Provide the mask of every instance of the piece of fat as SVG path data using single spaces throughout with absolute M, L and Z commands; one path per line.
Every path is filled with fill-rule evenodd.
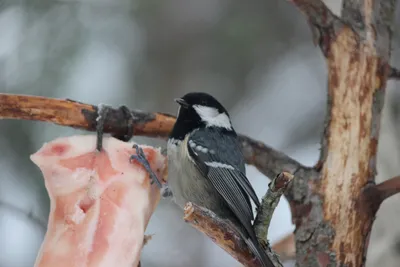
M 149 175 L 142 165 L 136 161 L 130 162 L 129 157 L 137 152 L 132 147 L 132 143 L 126 143 L 111 137 L 105 137 L 103 141 L 103 152 L 95 151 L 96 137 L 92 135 L 59 138 L 49 143 L 44 144 L 40 150 L 31 156 L 31 160 L 39 167 L 42 172 L 51 203 L 47 231 L 34 267 L 134 267 L 138 265 L 142 248 L 144 235 L 148 222 L 160 199 L 160 192 L 155 183 L 151 186 Z M 152 169 L 160 179 L 163 179 L 166 171 L 166 160 L 159 149 L 141 145 Z

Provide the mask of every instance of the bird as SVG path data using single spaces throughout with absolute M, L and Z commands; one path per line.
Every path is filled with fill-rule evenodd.
M 252 222 L 254 215 L 250 198 L 258 209 L 260 202 L 252 186 L 246 176 L 245 167 L 245 160 L 241 150 L 237 134 L 232 125 L 230 117 L 227 111 L 219 101 L 210 94 L 202 92 L 191 92 L 174 100 L 179 104 L 177 118 L 172 130 L 169 135 L 167 145 L 168 169 L 168 188 L 171 192 L 174 201 L 182 210 L 187 203 L 191 202 L 210 210 L 222 219 L 230 221 L 237 229 L 242 238 L 259 261 L 262 267 L 275 267 L 257 239 Z

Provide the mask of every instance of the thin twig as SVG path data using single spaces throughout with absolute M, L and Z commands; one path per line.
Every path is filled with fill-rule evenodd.
M 263 198 L 261 205 L 258 211 L 254 222 L 254 226 L 257 237 L 264 243 L 268 243 L 267 239 L 269 226 L 272 218 L 273 213 L 279 202 L 280 198 L 283 194 L 286 189 L 293 179 L 294 177 L 291 173 L 283 172 L 278 175 L 270 182 L 268 191 Z
M 82 103 L 70 100 L 65 100 L 34 96 L 3 94 L 0 93 L 0 119 L 16 119 L 31 120 L 51 122 L 59 125 L 82 129 L 89 131 L 96 131 L 96 120 L 98 116 L 98 110 L 97 106 Z M 104 132 L 126 139 L 133 134 L 139 136 L 144 136 L 165 139 L 167 138 L 175 122 L 175 116 L 162 113 L 152 113 L 135 110 L 128 111 L 123 107 L 116 109 L 110 108 L 104 123 Z M 245 158 L 247 163 L 255 166 L 262 173 L 270 177 L 274 177 L 283 171 L 293 173 L 299 169 L 306 168 L 293 159 L 282 153 L 262 143 L 245 136 L 239 135 Z
M 234 227 L 227 221 L 223 220 L 216 216 L 216 214 L 209 210 L 190 202 L 186 204 L 184 211 L 185 212 L 184 219 L 187 223 L 189 223 L 195 228 L 205 234 L 215 243 L 246 267 L 257 267 L 261 265 L 253 255 L 244 241 Z
M 254 224 L 254 228 L 257 236 L 259 240 L 263 245 L 267 247 L 267 253 L 270 259 L 272 259 L 275 265 L 276 266 L 283 267 L 279 260 L 276 254 L 270 249 L 268 239 L 268 231 L 272 216 L 279 202 L 280 198 L 291 182 L 294 177 L 292 174 L 286 172 L 282 172 L 273 179 L 269 185 L 269 189 L 263 198 L 261 205 L 257 213 Z

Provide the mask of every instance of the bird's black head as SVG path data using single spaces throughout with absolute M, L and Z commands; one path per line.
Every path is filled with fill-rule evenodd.
M 234 133 L 234 130 L 231 124 L 230 118 L 228 113 L 221 103 L 212 96 L 206 93 L 198 92 L 193 92 L 187 94 L 180 98 L 174 100 L 180 105 L 178 111 L 177 120 L 169 137 L 180 140 L 183 140 L 186 134 L 187 134 L 198 128 L 212 127 L 216 127 L 227 133 Z

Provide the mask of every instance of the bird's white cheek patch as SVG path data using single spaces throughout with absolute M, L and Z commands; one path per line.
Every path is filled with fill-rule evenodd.
M 232 128 L 230 120 L 227 114 L 225 113 L 220 113 L 217 109 L 210 107 L 198 105 L 194 105 L 193 107 L 196 111 L 202 120 L 206 123 L 207 127 L 208 127 L 212 126 L 225 128 L 230 130 Z

